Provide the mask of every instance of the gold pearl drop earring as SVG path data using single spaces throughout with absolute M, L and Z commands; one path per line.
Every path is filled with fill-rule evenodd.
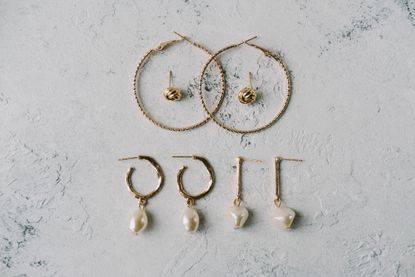
M 148 156 L 139 156 L 135 157 L 122 158 L 118 160 L 120 161 L 136 159 L 143 160 L 147 160 L 153 166 L 156 171 L 158 178 L 158 183 L 156 189 L 151 192 L 147 194 L 142 194 L 136 191 L 132 182 L 132 175 L 135 170 L 135 167 L 130 167 L 126 175 L 126 181 L 128 189 L 138 201 L 138 209 L 134 212 L 129 224 L 130 230 L 136 235 L 147 227 L 148 222 L 148 218 L 145 209 L 148 199 L 156 195 L 161 189 L 163 185 L 164 181 L 164 175 L 162 170 L 159 164 L 152 158 Z
M 275 161 L 275 193 L 276 197 L 274 201 L 276 208 L 273 212 L 272 216 L 276 223 L 279 228 L 286 229 L 290 229 L 294 220 L 296 214 L 295 211 L 290 208 L 280 205 L 282 204 L 281 197 L 281 163 L 284 159 L 284 161 L 292 161 L 301 162 L 304 160 L 296 159 L 289 159 L 280 157 L 276 157 L 274 163 Z
M 182 97 L 182 93 L 180 89 L 172 86 L 172 81 L 173 75 L 172 77 L 172 72 L 170 69 L 169 74 L 169 85 L 164 92 L 164 95 L 167 100 L 172 101 L 180 101 Z
M 239 156 L 236 160 L 237 163 L 236 168 L 236 178 L 237 190 L 236 197 L 233 202 L 233 205 L 229 209 L 229 217 L 234 229 L 239 229 L 243 227 L 249 216 L 249 212 L 247 208 L 243 205 L 242 194 L 242 167 L 243 161 L 250 161 L 261 162 L 260 160 L 248 159 Z
M 182 222 L 185 228 L 185 230 L 192 233 L 198 230 L 200 220 L 197 211 L 193 206 L 195 205 L 195 201 L 204 197 L 210 192 L 214 185 L 215 181 L 215 177 L 213 169 L 207 159 L 202 157 L 193 155 L 194 156 L 173 156 L 173 158 L 189 158 L 201 161 L 207 169 L 209 174 L 210 178 L 207 189 L 199 194 L 193 195 L 186 191 L 184 187 L 183 180 L 183 176 L 184 172 L 187 168 L 186 166 L 182 166 L 179 170 L 177 177 L 177 181 L 178 189 L 181 195 L 187 199 L 187 207 L 184 213 L 182 218 Z

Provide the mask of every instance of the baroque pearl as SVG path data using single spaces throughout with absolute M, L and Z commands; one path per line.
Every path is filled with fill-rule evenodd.
M 242 205 L 238 206 L 237 205 L 233 205 L 233 206 L 229 208 L 229 217 L 233 226 L 234 229 L 237 229 L 242 228 L 246 221 L 247 221 L 249 214 L 248 210 L 243 206 Z
M 182 219 L 182 222 L 187 232 L 193 232 L 197 231 L 199 224 L 199 216 L 196 209 L 192 207 L 187 207 L 185 211 L 184 212 Z
M 273 213 L 273 217 L 278 227 L 285 229 L 290 229 L 295 217 L 295 212 L 291 209 L 290 208 L 281 206 L 282 207 L 276 207 L 276 208 Z
M 136 235 L 147 227 L 148 222 L 148 218 L 144 208 L 138 208 L 133 214 L 132 218 L 130 219 L 130 223 L 129 227 L 132 232 Z

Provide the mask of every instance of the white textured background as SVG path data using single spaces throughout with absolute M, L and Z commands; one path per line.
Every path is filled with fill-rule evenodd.
M 411 0 L 351 1 L 76 1 L 2 1 L 0 9 L 0 276 L 415 276 L 415 270 L 415 150 L 415 2 Z M 153 127 L 138 111 L 132 96 L 132 79 L 137 61 L 147 50 L 162 41 L 174 38 L 173 30 L 184 33 L 214 51 L 253 35 L 259 35 L 256 43 L 282 53 L 293 73 L 294 91 L 288 112 L 273 128 L 260 134 L 243 136 L 228 133 L 211 123 L 191 132 L 173 133 Z M 176 112 L 170 114 L 171 122 L 182 122 L 202 115 L 192 87 L 207 56 L 183 44 L 153 61 L 154 70 L 144 72 L 155 85 L 142 93 L 149 101 L 155 96 L 159 104 L 149 106 L 157 116 L 163 117 L 166 105 Z M 124 186 L 124 174 L 131 164 L 137 167 L 136 179 L 144 182 L 143 189 L 150 189 L 155 178 L 145 162 L 117 162 L 117 157 L 148 153 L 159 161 L 167 175 L 165 187 L 148 205 L 152 223 L 148 231 L 136 237 L 128 231 L 128 220 L 136 203 Z M 180 219 L 186 201 L 176 191 L 175 174 L 183 161 L 190 166 L 187 181 L 193 180 L 192 192 L 203 186 L 206 177 L 198 164 L 169 158 L 173 154 L 200 154 L 208 157 L 216 169 L 217 183 L 212 193 L 196 205 L 205 218 L 200 232 L 191 236 L 184 232 Z M 293 231 L 287 232 L 276 229 L 270 219 L 273 195 L 272 157 L 276 155 L 306 159 L 302 164 L 284 163 L 284 202 L 300 214 Z M 234 196 L 234 159 L 238 154 L 264 160 L 263 164 L 247 163 L 244 171 L 245 199 L 252 216 L 244 230 L 234 231 L 223 217 Z M 244 85 L 248 69 L 257 72 L 271 68 L 261 63 L 258 52 L 244 48 L 229 54 L 223 61 L 230 76 L 233 88 Z M 267 97 L 273 94 L 267 88 L 280 87 L 278 78 L 256 78 L 263 97 L 250 119 L 260 123 L 275 106 Z M 161 94 L 167 80 L 168 69 L 174 69 L 176 85 L 189 90 L 183 103 L 166 103 Z M 244 113 L 232 94 L 219 116 L 233 124 L 244 124 Z

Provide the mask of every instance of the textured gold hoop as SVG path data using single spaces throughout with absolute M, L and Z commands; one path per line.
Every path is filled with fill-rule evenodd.
M 219 69 L 221 77 L 221 94 L 218 102 L 216 106 L 210 114 L 203 120 L 190 126 L 184 127 L 172 127 L 162 123 L 154 119 L 146 109 L 141 101 L 138 87 L 139 79 L 141 71 L 145 64 L 150 58 L 156 54 L 161 52 L 174 44 L 185 41 L 207 53 L 211 58 L 213 54 L 208 50 L 208 49 L 184 36 L 174 32 L 181 39 L 171 40 L 162 43 L 157 47 L 148 51 L 139 62 L 135 73 L 133 85 L 134 89 L 134 96 L 136 100 L 138 106 L 140 110 L 147 119 L 155 125 L 161 128 L 171 131 L 185 131 L 197 128 L 205 124 L 210 120 L 211 116 L 216 114 L 220 107 L 223 101 L 225 92 L 225 80 L 224 71 L 222 67 L 219 62 L 215 59 L 210 59 L 210 62 L 214 62 L 215 66 Z M 174 96 L 177 97 L 177 93 L 175 91 Z M 165 96 L 170 98 L 171 94 L 170 94 Z
M 199 86 L 199 95 L 204 109 L 210 116 L 215 123 L 224 129 L 235 133 L 244 134 L 257 133 L 262 131 L 270 127 L 280 119 L 283 114 L 286 110 L 291 96 L 292 90 L 292 82 L 288 67 L 279 54 L 273 53 L 268 50 L 257 45 L 249 42 L 257 37 L 253 37 L 238 44 L 234 44 L 223 48 L 213 55 L 210 59 L 205 65 L 203 69 L 200 77 Z M 242 45 L 245 44 L 259 50 L 267 57 L 271 58 L 277 62 L 282 68 L 285 74 L 287 82 L 287 93 L 282 107 L 272 120 L 266 124 L 260 127 L 249 130 L 244 130 L 227 126 L 216 118 L 215 115 L 219 110 L 215 110 L 215 113 L 211 112 L 207 107 L 202 91 L 205 73 L 208 67 L 212 61 L 216 60 L 218 56 L 224 52 Z M 225 86 L 226 89 L 226 83 Z
M 152 165 L 155 170 L 158 177 L 158 183 L 156 189 L 146 194 L 143 194 L 139 192 L 135 189 L 133 184 L 132 181 L 132 174 L 134 173 L 135 169 L 134 167 L 130 167 L 126 175 L 126 181 L 128 190 L 132 193 L 135 198 L 139 200 L 140 206 L 143 206 L 147 204 L 148 199 L 152 197 L 158 193 L 161 189 L 163 185 L 164 181 L 164 175 L 162 170 L 160 166 L 152 157 L 139 155 L 141 156 L 124 158 L 119 159 L 120 161 L 133 159 L 146 160 Z
M 206 168 L 209 174 L 210 179 L 206 190 L 196 195 L 193 195 L 186 191 L 184 187 L 183 179 L 183 175 L 185 171 L 187 168 L 186 166 L 182 166 L 179 170 L 177 174 L 177 181 L 178 189 L 182 196 L 186 198 L 189 206 L 193 205 L 195 201 L 195 200 L 200 199 L 207 195 L 210 192 L 214 185 L 215 181 L 215 176 L 214 171 L 212 167 L 206 158 L 199 156 L 194 155 L 192 156 L 173 156 L 173 158 L 192 158 L 190 159 L 198 160 L 202 162 Z

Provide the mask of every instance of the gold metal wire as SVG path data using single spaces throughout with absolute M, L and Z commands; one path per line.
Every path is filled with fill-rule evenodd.
M 304 160 L 287 158 L 280 157 L 276 157 L 275 160 L 275 197 L 274 202 L 277 207 L 280 207 L 281 205 L 281 162 L 284 161 L 290 161 L 301 162 Z
M 213 55 L 210 59 L 205 65 L 200 76 L 199 87 L 199 95 L 204 109 L 210 116 L 215 123 L 224 129 L 235 133 L 244 134 L 257 133 L 271 127 L 275 123 L 279 120 L 286 110 L 291 96 L 292 90 L 292 79 L 288 68 L 286 64 L 283 60 L 281 56 L 266 49 L 250 42 L 252 40 L 256 38 L 256 36 L 238 44 L 234 44 L 221 49 Z M 266 124 L 260 127 L 255 128 L 250 130 L 244 130 L 227 126 L 216 118 L 215 115 L 217 111 L 215 109 L 215 113 L 211 112 L 207 107 L 203 94 L 202 90 L 204 81 L 204 76 L 209 65 L 213 61 L 222 53 L 231 49 L 238 47 L 245 44 L 261 51 L 265 56 L 270 58 L 278 62 L 284 71 L 287 83 L 287 91 L 282 107 L 274 117 Z
M 237 187 L 236 196 L 234 200 L 234 204 L 239 207 L 242 202 L 243 202 L 242 195 L 242 166 L 244 161 L 248 161 L 261 162 L 260 160 L 244 158 L 245 157 L 237 157 L 236 160 L 236 185 Z
M 220 107 L 223 101 L 225 93 L 225 78 L 224 71 L 220 63 L 215 59 L 210 59 L 210 62 L 214 62 L 215 66 L 219 69 L 221 77 L 221 94 L 217 104 L 214 108 L 212 112 L 201 121 L 190 126 L 182 127 L 172 127 L 160 122 L 152 117 L 148 111 L 145 108 L 140 98 L 140 95 L 138 87 L 140 74 L 145 64 L 150 58 L 156 54 L 161 52 L 174 44 L 185 41 L 207 53 L 211 57 L 213 56 L 212 52 L 200 44 L 195 42 L 184 36 L 176 32 L 173 32 L 180 37 L 180 39 L 170 40 L 162 43 L 157 47 L 148 51 L 142 58 L 139 62 L 135 72 L 133 87 L 134 95 L 139 109 L 147 119 L 155 125 L 161 128 L 171 131 L 175 131 L 179 132 L 184 131 L 191 130 L 201 126 L 205 124 L 210 120 L 211 116 L 216 114 Z
M 139 200 L 139 205 L 142 207 L 146 205 L 149 198 L 150 198 L 157 194 L 161 189 L 164 183 L 164 174 L 159 164 L 152 157 L 140 155 L 141 156 L 134 157 L 120 158 L 119 161 L 129 160 L 136 159 L 143 160 L 147 160 L 152 165 L 156 172 L 158 179 L 158 183 L 156 188 L 152 191 L 146 194 L 143 194 L 139 192 L 135 189 L 133 184 L 132 181 L 132 174 L 134 173 L 135 169 L 134 167 L 130 167 L 126 175 L 126 181 L 128 190 L 132 193 L 135 198 Z
M 200 199 L 207 195 L 212 189 L 214 185 L 215 181 L 215 176 L 214 171 L 212 167 L 206 158 L 199 156 L 194 155 L 190 156 L 173 156 L 173 158 L 190 158 L 196 160 L 198 160 L 202 162 L 206 168 L 209 174 L 210 179 L 208 184 L 207 189 L 196 195 L 193 195 L 186 191 L 184 187 L 183 179 L 183 175 L 185 171 L 187 168 L 186 166 L 182 166 L 179 170 L 177 174 L 177 181 L 178 189 L 182 196 L 186 198 L 187 200 L 187 204 L 188 206 L 192 206 L 194 205 L 196 200 Z

